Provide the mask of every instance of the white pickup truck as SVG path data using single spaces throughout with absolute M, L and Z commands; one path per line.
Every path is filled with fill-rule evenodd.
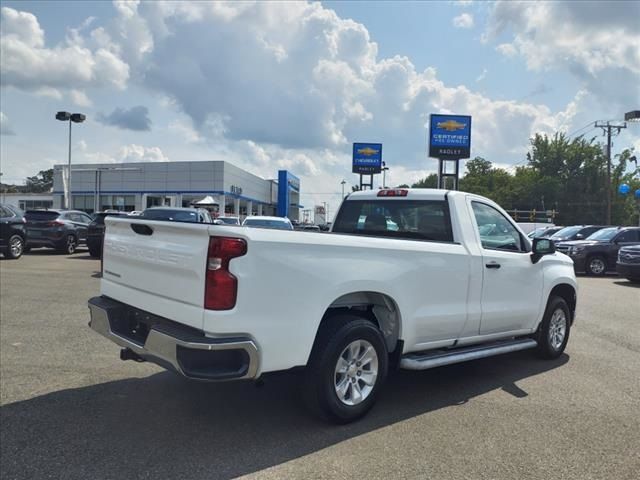
M 317 413 L 336 422 L 349 422 L 362 416 L 372 407 L 391 367 L 418 370 L 531 348 L 545 358 L 556 358 L 564 351 L 575 315 L 577 286 L 571 259 L 555 251 L 552 241 L 537 239 L 531 242 L 500 207 L 488 199 L 462 192 L 426 189 L 390 189 L 352 193 L 343 201 L 330 234 L 242 227 L 155 221 L 132 218 L 107 217 L 101 296 L 90 299 L 91 328 L 121 346 L 121 359 L 149 360 L 194 380 L 256 379 L 269 372 L 301 368 L 306 398 Z

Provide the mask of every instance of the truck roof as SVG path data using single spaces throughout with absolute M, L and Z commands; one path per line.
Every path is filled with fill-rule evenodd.
M 395 188 L 385 190 L 400 190 L 407 191 L 407 196 L 384 196 L 378 197 L 378 193 L 382 190 L 368 190 L 353 192 L 344 200 L 359 200 L 377 198 L 384 200 L 408 199 L 421 200 L 444 200 L 446 194 L 455 195 L 465 194 L 463 192 L 453 191 L 440 189 L 420 188 Z

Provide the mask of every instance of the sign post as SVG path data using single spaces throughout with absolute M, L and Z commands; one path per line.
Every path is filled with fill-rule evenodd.
M 373 187 L 373 175 L 381 173 L 382 167 L 382 144 L 378 143 L 354 143 L 353 148 L 352 173 L 360 174 L 360 189 L 362 190 L 364 186 L 368 186 L 371 190 Z M 363 183 L 363 175 L 369 175 L 369 183 Z
M 453 190 L 457 190 L 459 185 L 459 161 L 470 157 L 471 123 L 471 116 L 456 115 L 431 114 L 430 119 L 429 142 L 429 156 L 438 159 L 438 188 L 442 189 L 446 187 L 446 178 L 453 178 Z M 447 163 L 453 163 L 453 172 L 449 172 L 446 167 Z

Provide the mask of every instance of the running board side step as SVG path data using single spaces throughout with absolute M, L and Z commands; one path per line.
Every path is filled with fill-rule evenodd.
M 537 346 L 537 342 L 529 338 L 489 343 L 479 346 L 477 345 L 449 350 L 439 350 L 423 353 L 413 353 L 403 356 L 400 363 L 400 368 L 411 370 L 424 370 L 447 365 L 454 364 L 527 349 L 534 348 Z

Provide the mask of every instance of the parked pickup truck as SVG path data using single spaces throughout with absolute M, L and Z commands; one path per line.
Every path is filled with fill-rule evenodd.
M 373 406 L 390 367 L 419 370 L 526 349 L 535 349 L 541 357 L 556 358 L 565 350 L 576 309 L 576 281 L 571 259 L 557 252 L 549 239 L 534 239 L 532 243 L 500 207 L 488 199 L 461 192 L 425 189 L 387 189 L 352 193 L 342 204 L 329 235 L 310 235 L 304 232 L 107 217 L 101 296 L 90 299 L 91 328 L 121 346 L 121 359 L 149 360 L 189 378 L 200 380 L 256 379 L 270 372 L 300 368 L 307 402 L 319 415 L 337 422 L 350 422 L 362 416 Z

